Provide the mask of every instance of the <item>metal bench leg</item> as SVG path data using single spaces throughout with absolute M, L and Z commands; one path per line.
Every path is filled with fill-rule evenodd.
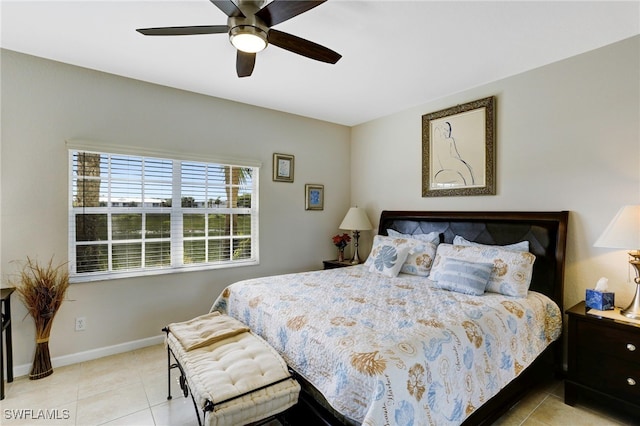
M 167 343 L 167 375 L 168 393 L 167 400 L 171 400 L 172 399 L 171 390 L 171 369 L 173 368 L 171 365 L 171 352 L 169 347 Z M 168 337 L 169 329 L 166 327 L 162 329 L 167 335 Z
M 171 363 L 171 357 L 173 354 L 168 344 L 167 344 L 168 386 L 168 395 L 167 399 L 170 400 L 172 399 L 171 392 L 171 369 L 178 368 L 180 372 L 180 376 L 179 381 L 181 389 L 185 398 L 190 394 L 189 390 L 188 383 L 186 379 L 186 375 L 182 367 L 174 355 L 173 357 L 176 361 L 175 363 Z M 203 425 L 203 419 L 201 419 L 198 406 L 194 396 L 191 391 L 191 397 L 194 407 L 198 421 L 198 425 L 201 426 Z M 162 329 L 168 336 L 169 332 L 168 327 Z M 206 412 L 203 409 L 203 418 Z

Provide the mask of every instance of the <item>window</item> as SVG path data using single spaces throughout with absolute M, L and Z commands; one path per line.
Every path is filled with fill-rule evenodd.
M 257 191 L 258 167 L 98 152 L 71 149 L 70 154 L 70 237 L 69 248 L 70 270 L 73 281 L 82 281 L 188 270 L 238 266 L 258 263 L 257 231 L 258 227 Z

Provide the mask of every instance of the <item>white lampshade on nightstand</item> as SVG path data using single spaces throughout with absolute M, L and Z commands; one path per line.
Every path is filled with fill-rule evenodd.
M 354 239 L 354 255 L 351 261 L 352 264 L 358 264 L 360 261 L 358 250 L 359 243 L 358 243 L 360 231 L 370 230 L 373 228 L 371 223 L 368 218 L 364 209 L 356 207 L 350 208 L 339 227 L 339 229 L 349 230 L 353 231 Z
M 602 247 L 632 250 L 628 253 L 630 257 L 629 263 L 635 268 L 636 276 L 634 280 L 636 284 L 636 289 L 634 297 L 630 305 L 625 309 L 620 312 L 629 318 L 640 319 L 640 211 L 640 205 L 628 205 L 621 208 L 602 234 L 594 244 L 595 247 Z

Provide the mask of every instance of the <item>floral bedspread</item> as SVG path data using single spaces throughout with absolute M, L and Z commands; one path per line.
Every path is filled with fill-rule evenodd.
M 391 279 L 371 272 L 360 266 L 244 280 L 227 287 L 211 307 L 241 320 L 276 349 L 290 366 L 313 384 L 334 408 L 348 418 L 365 425 L 438 425 L 459 424 L 528 366 L 561 331 L 561 311 L 547 296 L 532 292 L 523 300 L 486 292 L 483 296 L 471 296 L 434 288 L 426 278 L 403 274 Z

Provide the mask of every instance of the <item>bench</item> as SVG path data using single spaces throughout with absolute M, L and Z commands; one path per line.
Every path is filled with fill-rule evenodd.
M 220 426 L 234 426 L 269 421 L 297 403 L 300 387 L 293 374 L 279 354 L 261 338 L 244 328 L 238 328 L 227 334 L 220 328 L 227 328 L 228 323 L 238 321 L 216 313 L 201 316 L 187 322 L 171 324 L 163 329 L 166 335 L 169 389 L 167 399 L 171 399 L 171 369 L 178 368 L 180 372 L 179 383 L 185 397 L 191 394 L 199 425 Z M 208 339 L 213 334 L 218 338 Z

